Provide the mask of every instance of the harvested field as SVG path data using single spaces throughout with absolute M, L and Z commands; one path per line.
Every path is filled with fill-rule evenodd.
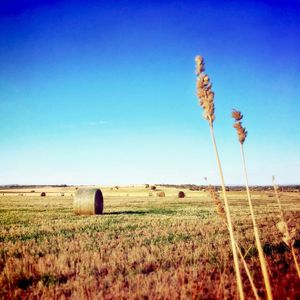
M 223 225 L 208 194 L 204 192 L 184 190 L 186 195 L 185 202 L 178 198 L 178 188 L 165 188 L 167 197 L 161 198 L 149 197 L 149 190 L 144 187 L 122 187 L 118 190 L 108 188 L 101 188 L 104 198 L 104 214 L 96 216 L 76 216 L 73 212 L 73 198 L 69 195 L 74 191 L 69 189 L 47 190 L 47 198 L 40 198 L 40 192 L 30 194 L 23 191 L 24 196 L 20 196 L 16 193 L 0 191 L 0 299 L 33 298 L 56 298 L 71 297 L 75 299 L 100 298 L 109 299 L 191 299 L 234 298 L 237 292 L 227 229 Z M 300 297 L 300 285 L 290 252 L 283 243 L 279 233 L 275 226 L 278 221 L 276 200 L 261 192 L 253 192 L 253 202 L 258 224 L 261 230 L 263 248 L 271 271 L 270 277 L 274 299 L 296 299 Z M 236 235 L 247 262 L 253 275 L 261 297 L 265 297 L 257 252 L 255 247 L 252 226 L 245 193 L 239 192 L 229 192 L 228 194 Z M 298 194 L 288 193 L 282 195 L 282 205 L 291 221 L 289 225 L 297 228 L 295 248 L 298 259 L 300 251 L 300 199 Z M 245 272 L 241 270 L 247 298 L 254 298 Z M 63 191 L 65 196 L 60 196 Z

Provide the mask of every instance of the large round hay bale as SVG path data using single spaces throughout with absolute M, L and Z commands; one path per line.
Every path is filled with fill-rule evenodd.
M 151 190 L 156 190 L 156 186 L 151 186 Z
M 165 192 L 161 191 L 162 192 L 158 192 L 157 195 L 159 197 L 165 197 Z
M 46 195 L 45 191 L 44 193 L 43 191 L 40 195 L 41 197 L 45 197 Z
M 179 191 L 178 196 L 178 198 L 185 198 L 185 193 L 183 191 Z
M 73 203 L 74 213 L 78 215 L 89 215 L 102 214 L 103 212 L 103 197 L 102 193 L 100 189 L 78 189 L 75 194 L 74 197 Z

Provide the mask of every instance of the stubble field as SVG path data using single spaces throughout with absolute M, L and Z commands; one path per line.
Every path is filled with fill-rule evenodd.
M 217 214 L 214 205 L 207 192 L 184 190 L 187 196 L 183 199 L 177 199 L 178 189 L 158 187 L 166 193 L 166 197 L 149 196 L 149 188 L 135 186 L 117 189 L 103 188 L 104 202 L 104 214 L 97 216 L 77 216 L 73 214 L 72 203 L 75 189 L 65 188 L 48 188 L 46 197 L 40 197 L 40 189 L 32 193 L 22 190 L 11 193 L 0 193 L 0 299 L 63 299 L 67 298 L 78 299 L 236 299 L 237 291 L 227 228 Z M 300 286 L 290 250 L 284 245 L 276 226 L 279 221 L 276 199 L 270 192 L 252 192 L 253 202 L 269 269 L 274 299 L 300 299 Z M 265 298 L 264 290 L 246 195 L 244 192 L 228 192 L 236 237 L 252 273 L 261 298 Z M 300 193 L 281 193 L 281 201 L 290 227 L 297 230 L 295 246 L 298 259 L 300 255 Z M 247 299 L 254 298 L 246 273 L 241 271 Z

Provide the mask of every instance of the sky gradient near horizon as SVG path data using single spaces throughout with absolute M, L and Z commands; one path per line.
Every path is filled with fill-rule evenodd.
M 194 56 L 200 53 L 205 59 L 207 72 L 213 82 L 216 110 L 215 132 L 227 184 L 243 184 L 239 146 L 230 115 L 232 107 L 241 110 L 244 115 L 244 125 L 248 131 L 245 148 L 250 184 L 271 184 L 271 176 L 275 174 L 278 184 L 300 184 L 300 178 L 300 0 L 274 1 L 129 1 L 60 1 L 14 0 L 0 6 L 0 184 L 92 184 L 107 185 L 139 183 L 185 183 L 204 184 L 204 176 L 213 184 L 220 184 L 207 123 L 202 117 L 202 108 L 198 106 L 195 89 Z

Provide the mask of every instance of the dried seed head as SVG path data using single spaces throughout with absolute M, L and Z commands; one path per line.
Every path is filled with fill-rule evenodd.
M 200 73 L 204 72 L 205 68 L 204 64 L 204 60 L 202 56 L 197 56 L 195 57 L 196 67 L 196 74 L 197 76 L 201 74 Z
M 278 223 L 277 222 L 276 226 L 281 233 L 282 235 L 282 239 L 285 244 L 289 247 L 290 247 L 292 243 L 292 239 L 289 233 L 287 223 L 283 221 L 282 221 Z
M 208 191 L 210 194 L 211 198 L 215 204 L 216 206 L 216 210 L 219 216 L 220 216 L 222 220 L 226 222 L 226 220 L 225 211 L 222 203 L 218 195 L 215 190 L 211 185 L 208 189 Z
M 243 117 L 243 116 L 240 111 L 238 111 L 234 109 L 233 109 L 232 113 L 232 117 L 237 121 L 240 121 Z
M 233 126 L 237 131 L 238 137 L 240 143 L 243 144 L 247 136 L 247 132 L 245 128 L 242 126 L 242 122 L 240 121 L 243 117 L 242 113 L 240 111 L 234 110 L 233 109 L 232 116 L 235 120 L 235 122 Z
M 247 132 L 245 128 L 241 125 L 241 122 L 235 122 L 233 126 L 237 131 L 238 137 L 239 140 L 241 144 L 243 144 L 247 136 Z
M 215 120 L 214 109 L 214 93 L 212 90 L 212 84 L 208 75 L 204 73 L 205 69 L 204 65 L 204 61 L 203 57 L 199 56 L 196 56 L 195 60 L 196 64 L 196 68 L 197 82 L 196 86 L 197 88 L 197 96 L 199 99 L 199 103 L 202 107 L 204 111 L 203 113 L 203 117 L 212 125 L 214 120 Z

